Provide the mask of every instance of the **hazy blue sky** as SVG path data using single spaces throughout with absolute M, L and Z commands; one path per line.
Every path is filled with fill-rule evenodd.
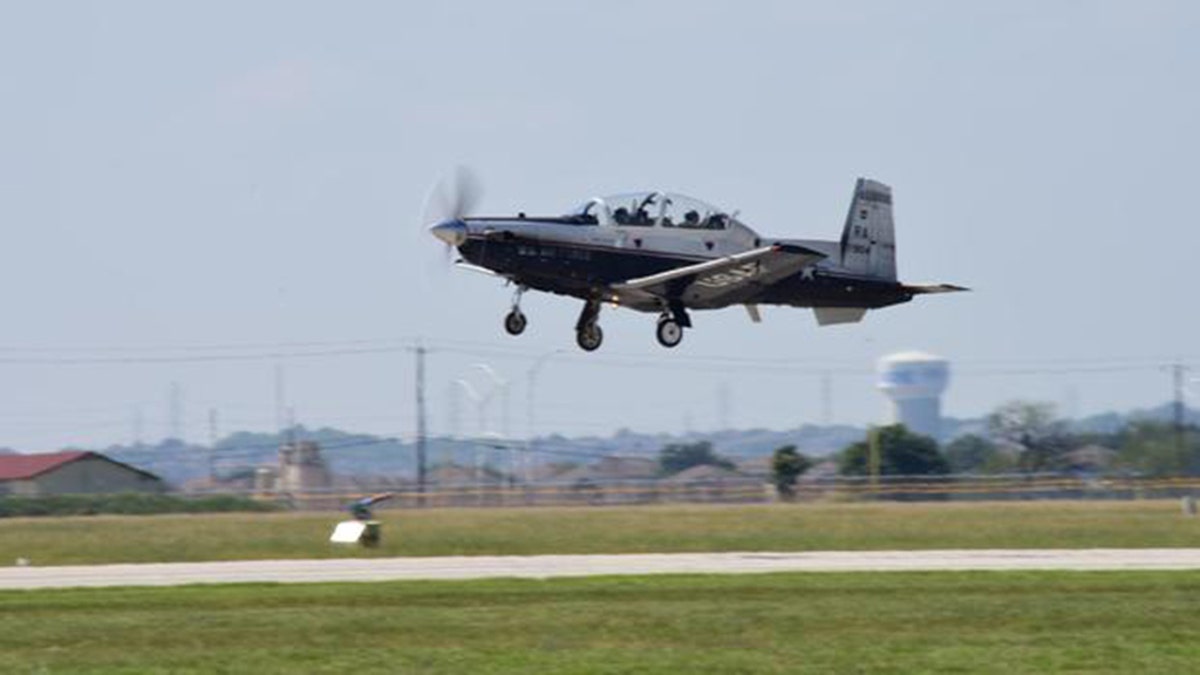
M 879 355 L 915 347 L 951 357 L 956 367 L 946 412 L 974 416 L 1014 396 L 1047 399 L 1080 413 L 1158 404 L 1170 394 L 1168 374 L 1151 365 L 1179 357 L 1200 363 L 1195 265 L 1200 233 L 1194 198 L 1200 178 L 1200 10 L 1191 2 L 606 2 L 404 3 L 196 2 L 5 3 L 0 9 L 0 308 L 0 444 L 30 450 L 130 439 L 137 408 L 148 440 L 163 435 L 170 382 L 182 386 L 187 436 L 203 440 L 208 408 L 220 409 L 222 430 L 274 426 L 274 358 L 173 363 L 175 356 L 262 355 L 277 343 L 328 342 L 327 349 L 384 349 L 421 335 L 436 349 L 428 364 L 432 430 L 448 429 L 451 381 L 462 377 L 486 391 L 481 361 L 511 380 L 512 433 L 525 433 L 526 372 L 537 356 L 562 348 L 541 370 L 537 428 L 568 433 L 716 428 L 720 423 L 780 428 L 822 419 L 819 372 L 832 369 L 835 421 L 876 420 L 883 405 L 869 373 Z M 900 276 L 909 281 L 962 283 L 977 290 L 871 313 L 863 324 L 818 329 L 809 311 L 766 308 L 759 326 L 738 309 L 700 314 L 680 349 L 665 351 L 654 342 L 652 315 L 605 311 L 603 351 L 585 356 L 573 346 L 577 301 L 530 294 L 524 304 L 531 328 L 518 340 L 500 328 L 511 290 L 484 276 L 438 269 L 441 250 L 420 224 L 422 201 L 434 178 L 458 162 L 472 166 L 487 185 L 481 211 L 557 213 L 596 193 L 658 187 L 686 192 L 735 210 L 762 232 L 791 237 L 837 237 L 856 176 L 886 181 L 895 187 Z M 412 356 L 400 350 L 286 359 L 286 397 L 301 422 L 409 435 L 413 432 Z M 116 357 L 164 362 L 62 364 L 37 361 Z M 474 432 L 474 410 L 466 408 L 460 430 Z M 484 426 L 501 427 L 498 401 Z

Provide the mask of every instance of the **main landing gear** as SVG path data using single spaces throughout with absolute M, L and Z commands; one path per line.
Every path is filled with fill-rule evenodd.
M 591 352 L 599 348 L 603 341 L 603 332 L 598 324 L 598 318 L 601 306 L 598 300 L 587 300 L 576 324 L 576 340 L 579 347 L 585 351 Z
M 683 335 L 683 328 L 676 320 L 669 315 L 664 314 L 658 318 L 656 333 L 656 337 L 661 346 L 672 348 L 676 346 L 681 342 Z
M 684 328 L 691 328 L 690 318 L 682 304 L 678 303 L 668 306 L 658 318 L 656 330 L 656 337 L 660 345 L 669 348 L 675 347 L 682 341 Z

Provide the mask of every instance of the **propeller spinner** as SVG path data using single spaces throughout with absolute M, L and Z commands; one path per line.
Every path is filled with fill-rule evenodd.
M 482 185 L 471 170 L 459 165 L 451 174 L 440 179 L 433 187 L 426 201 L 424 223 L 433 223 L 429 232 L 447 245 L 447 250 L 460 246 L 467 240 L 467 227 L 463 219 L 471 213 L 478 204 L 482 195 Z

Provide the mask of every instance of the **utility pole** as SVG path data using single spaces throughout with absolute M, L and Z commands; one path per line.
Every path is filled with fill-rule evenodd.
M 143 444 L 144 440 L 144 419 L 142 407 L 138 404 L 133 411 L 133 445 L 140 448 Z
M 286 445 L 293 448 L 297 447 L 297 426 L 295 408 L 287 405 L 285 415 L 286 422 L 285 433 Z
M 276 363 L 274 369 L 274 394 L 275 424 L 277 433 L 281 434 L 285 431 L 286 417 L 286 413 L 285 378 L 284 367 L 282 363 Z
M 717 417 L 719 430 L 723 431 L 731 429 L 731 396 L 730 387 L 727 381 L 722 381 L 717 388 Z
M 216 448 L 218 440 L 218 414 L 216 408 L 210 408 L 208 416 L 209 428 L 209 443 L 208 462 L 209 484 L 210 488 L 215 487 L 216 481 L 216 472 L 215 468 L 216 456 Z
M 168 399 L 168 420 L 169 436 L 177 440 L 183 441 L 183 397 L 181 385 L 176 381 L 172 381 L 170 385 Z
M 1184 431 L 1185 419 L 1184 386 L 1185 376 L 1187 369 L 1183 364 L 1177 362 L 1172 367 L 1174 396 L 1173 413 L 1173 420 L 1175 443 L 1177 452 L 1182 453 L 1184 449 Z
M 427 457 L 426 438 L 427 434 L 426 423 L 425 394 L 425 363 L 426 349 L 419 342 L 415 349 L 416 361 L 416 401 L 417 423 L 416 446 L 418 505 L 424 506 L 427 487 Z
M 476 406 L 478 421 L 475 440 L 470 444 L 473 449 L 475 479 L 480 494 L 482 490 L 482 473 L 483 461 L 481 453 L 481 439 L 485 434 L 485 407 L 487 400 L 479 395 L 467 380 L 460 378 L 453 382 Z
M 868 472 L 872 489 L 872 494 L 877 493 L 879 480 L 881 469 L 881 452 L 879 434 L 878 428 L 872 425 L 868 432 Z
M 509 441 L 511 435 L 510 430 L 510 395 L 511 383 L 506 379 L 501 377 L 490 365 L 483 363 L 473 365 L 475 369 L 482 371 L 492 381 L 492 386 L 481 400 L 481 410 L 487 405 L 499 390 L 501 397 L 502 412 L 500 437 L 504 441 L 508 451 L 508 472 L 510 485 L 515 481 L 515 451 Z M 488 446 L 489 460 L 494 450 L 503 449 L 494 444 Z M 481 423 L 483 419 L 481 411 Z
M 832 424 L 833 416 L 833 406 L 832 377 L 830 372 L 826 371 L 821 374 L 820 384 L 822 419 L 822 424 L 827 425 Z
M 538 357 L 526 372 L 527 381 L 526 386 L 526 449 L 522 462 L 522 471 L 525 484 L 529 484 L 532 479 L 532 465 L 536 433 L 535 418 L 536 404 L 535 395 L 538 375 L 549 359 L 563 351 L 559 349 L 555 349 Z

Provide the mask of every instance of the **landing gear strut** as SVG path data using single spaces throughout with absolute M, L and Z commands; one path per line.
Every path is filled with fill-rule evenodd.
M 512 309 L 505 317 L 504 322 L 504 326 L 507 333 L 514 336 L 520 335 L 525 329 L 527 325 L 527 320 L 524 314 L 520 310 L 519 304 L 521 296 L 525 289 L 525 287 L 519 285 L 514 295 Z
M 576 324 L 576 340 L 579 347 L 588 352 L 594 351 L 601 346 L 603 339 L 603 332 L 597 322 L 601 306 L 598 300 L 587 300 Z

